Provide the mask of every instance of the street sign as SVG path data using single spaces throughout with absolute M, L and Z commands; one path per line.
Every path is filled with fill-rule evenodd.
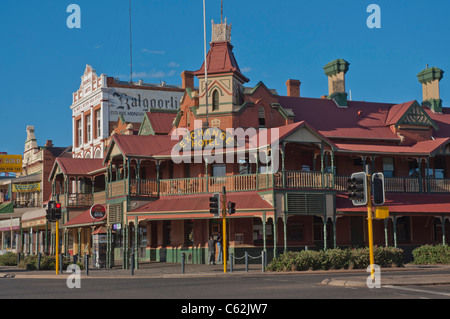
M 90 212 L 90 214 L 93 219 L 96 220 L 101 220 L 105 217 L 106 213 L 106 209 L 104 205 L 100 204 L 95 204 L 91 207 Z

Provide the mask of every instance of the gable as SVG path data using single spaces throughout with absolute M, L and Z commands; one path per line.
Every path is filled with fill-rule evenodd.
M 138 135 L 154 135 L 154 132 L 148 117 L 147 113 L 146 113 L 143 118 L 143 119 Z
M 397 127 L 401 125 L 406 125 L 432 127 L 437 130 L 439 129 L 435 122 L 431 119 L 422 107 L 415 100 L 411 105 L 396 122 L 395 125 Z

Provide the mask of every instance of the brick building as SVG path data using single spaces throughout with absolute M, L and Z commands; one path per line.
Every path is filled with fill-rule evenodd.
M 423 89 L 423 101 L 408 101 L 400 103 L 379 103 L 348 100 L 344 82 L 351 64 L 339 58 L 325 65 L 323 70 L 328 80 L 328 95 L 316 98 L 300 96 L 301 81 L 293 79 L 286 80 L 287 95 L 283 97 L 260 81 L 255 87 L 247 87 L 248 80 L 239 68 L 231 43 L 231 27 L 226 22 L 213 25 L 213 36 L 206 60 L 208 81 L 206 86 L 205 63 L 196 71 L 185 71 L 182 75 L 184 93 L 169 130 L 166 126 L 171 122 L 163 116 L 153 123 L 151 114 L 146 115 L 139 127 L 139 134 L 131 134 L 126 119 L 120 119 L 101 160 L 90 166 L 74 161 L 66 166 L 65 159 L 58 160 L 51 175 L 55 193 L 68 199 L 74 192 L 66 181 L 72 178 L 78 183 L 76 197 L 90 198 L 87 203 L 80 200 L 64 203 L 66 211 L 78 209 L 76 219 L 69 215 L 65 222 L 68 246 L 89 244 L 89 236 L 81 235 L 83 228 L 106 234 L 108 266 L 118 259 L 127 267 L 132 249 L 139 250 L 136 259 L 179 262 L 181 252 L 187 253 L 188 263 L 206 263 L 207 238 L 221 232 L 221 221 L 209 213 L 209 197 L 226 186 L 227 201 L 236 202 L 236 214 L 227 218 L 230 248 L 236 256 L 242 256 L 244 251 L 267 251 L 269 258 L 283 251 L 302 249 L 306 246 L 318 249 L 334 247 L 356 247 L 368 244 L 365 207 L 354 207 L 346 197 L 347 178 L 354 172 L 366 170 L 370 173 L 384 172 L 386 188 L 386 204 L 391 212 L 388 220 L 374 221 L 375 244 L 399 246 L 408 250 L 426 243 L 449 243 L 450 181 L 450 110 L 442 106 L 438 86 L 444 72 L 437 68 L 427 68 L 417 75 Z M 107 218 L 94 224 L 87 208 L 96 202 L 107 206 Z M 157 134 L 153 128 L 159 124 L 165 127 Z M 244 128 L 244 136 L 232 135 Z M 195 77 L 199 84 L 195 87 Z

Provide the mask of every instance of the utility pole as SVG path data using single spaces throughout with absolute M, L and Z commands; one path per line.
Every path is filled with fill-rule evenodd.
M 223 241 L 223 257 L 224 273 L 227 273 L 227 250 L 226 221 L 227 210 L 226 203 L 226 189 L 224 185 L 223 188 L 222 205 L 223 233 L 223 237 L 222 235 Z

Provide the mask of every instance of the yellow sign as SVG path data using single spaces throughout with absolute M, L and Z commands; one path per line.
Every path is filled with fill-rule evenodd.
M 40 190 L 40 183 L 34 183 L 30 184 L 13 184 L 12 187 L 12 192 L 21 193 L 39 192 Z
M 22 155 L 0 155 L 0 172 L 11 172 L 15 173 L 23 171 L 22 170 Z
M 375 214 L 375 219 L 385 219 L 389 217 L 389 208 L 384 206 L 378 206 L 380 207 L 376 207 Z
M 204 129 L 200 128 L 187 133 L 179 143 L 179 146 L 183 149 L 188 148 L 192 149 L 197 148 L 203 148 L 207 146 L 219 146 L 223 147 L 226 145 L 233 146 L 235 141 L 233 136 L 217 128 L 208 128 Z

